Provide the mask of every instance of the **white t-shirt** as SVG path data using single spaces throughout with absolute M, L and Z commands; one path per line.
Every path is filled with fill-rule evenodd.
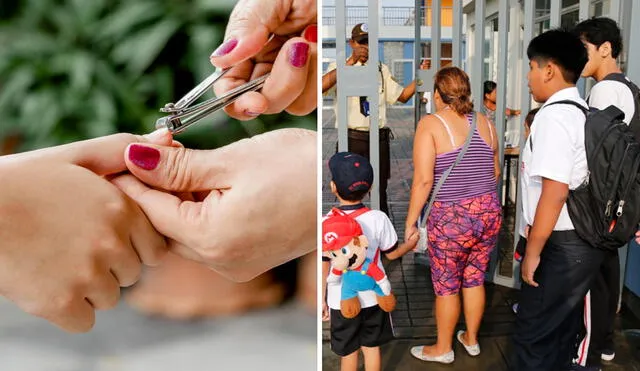
M 379 87 L 379 128 L 386 126 L 386 105 L 395 103 L 402 93 L 404 87 L 397 83 L 394 79 L 389 69 L 385 64 L 381 63 L 378 73 Z M 347 116 L 348 122 L 348 128 L 362 130 L 369 130 L 370 124 L 369 118 L 361 114 L 360 109 L 360 97 L 347 97 L 348 112 Z M 325 95 L 336 95 L 336 85 L 325 92 Z M 336 62 L 331 62 L 326 70 L 329 72 L 337 68 Z M 336 118 L 338 117 L 337 109 L 338 109 L 337 103 L 334 107 Z M 355 66 L 360 66 L 362 65 L 359 61 Z
M 589 100 L 589 106 L 603 110 L 612 104 L 624 112 L 625 118 L 622 120 L 628 125 L 633 118 L 635 113 L 635 103 L 632 91 L 630 90 L 628 86 L 618 81 L 606 80 L 602 80 L 594 85 L 590 91 Z
M 390 250 L 396 243 L 398 238 L 393 225 L 386 214 L 378 210 L 371 210 L 360 215 L 355 218 L 360 225 L 364 234 L 367 238 L 369 244 L 367 248 L 367 258 L 373 261 L 375 256 L 378 255 L 378 267 L 384 272 L 384 268 L 380 256 L 381 252 Z M 341 283 L 333 284 L 327 283 L 327 303 L 330 309 L 340 310 L 341 297 Z M 359 292 L 358 296 L 362 308 L 371 307 L 377 305 L 376 293 L 372 290 Z M 343 210 L 347 215 L 355 211 L 353 210 Z
M 542 178 L 546 178 L 569 185 L 569 189 L 575 189 L 587 179 L 588 171 L 584 141 L 584 135 L 585 115 L 579 108 L 569 104 L 559 104 L 547 106 L 551 103 L 562 100 L 571 100 L 577 102 L 587 108 L 587 104 L 580 96 L 577 88 L 572 87 L 558 91 L 547 100 L 535 117 L 531 127 L 531 132 L 522 152 L 521 181 L 524 223 L 532 225 L 534 219 L 542 187 Z M 575 229 L 564 204 L 554 229 L 558 231 Z M 534 145 L 531 151 L 530 141 Z

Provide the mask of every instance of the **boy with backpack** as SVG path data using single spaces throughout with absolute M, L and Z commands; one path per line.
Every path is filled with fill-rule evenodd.
M 531 226 L 527 238 L 526 252 L 520 269 L 523 281 L 513 340 L 515 355 L 514 371 L 569 370 L 580 325 L 581 304 L 603 259 L 604 252 L 593 247 L 579 236 L 568 211 L 567 200 L 571 190 L 575 190 L 589 179 L 585 146 L 585 113 L 587 106 L 575 85 L 587 61 L 587 52 L 579 38 L 567 31 L 550 30 L 532 39 L 527 50 L 530 68 L 527 76 L 531 93 L 535 101 L 544 103 L 535 116 L 530 135 L 522 152 L 522 189 L 523 217 L 526 224 Z
M 589 19 L 578 24 L 573 31 L 583 42 L 588 54 L 588 61 L 582 73 L 584 78 L 593 77 L 597 82 L 591 90 L 588 99 L 589 106 L 602 110 L 612 105 L 624 112 L 623 122 L 627 124 L 637 139 L 640 139 L 640 89 L 623 74 L 617 64 L 617 58 L 620 54 L 623 46 L 621 32 L 614 20 L 602 17 Z M 602 360 L 609 361 L 614 360 L 615 354 L 613 339 L 614 322 L 618 306 L 620 293 L 620 263 L 617 249 L 606 251 L 605 257 L 595 281 L 585 299 L 584 321 L 586 333 L 578 349 L 576 363 L 584 369 L 599 369 Z
M 384 272 L 384 268 L 380 256 L 382 251 L 387 258 L 392 260 L 401 257 L 417 245 L 418 235 L 409 238 L 410 242 L 398 246 L 396 233 L 393 225 L 386 214 L 381 211 L 369 209 L 361 202 L 369 192 L 373 181 L 373 169 L 367 158 L 357 154 L 346 152 L 338 152 L 328 161 L 332 179 L 330 185 L 332 193 L 339 199 L 339 206 L 328 213 L 323 220 L 323 245 L 340 236 L 335 236 L 339 231 L 331 231 L 325 236 L 325 222 L 336 215 L 348 215 L 358 222 L 368 242 L 366 256 Z M 332 351 L 341 357 L 341 370 L 356 370 L 358 363 L 358 351 L 362 350 L 364 357 L 365 371 L 377 371 L 381 369 L 381 357 L 379 347 L 394 338 L 389 314 L 378 307 L 375 291 L 365 291 L 357 294 L 362 309 L 355 318 L 345 318 L 340 311 L 341 283 L 326 283 L 330 270 L 330 262 L 323 257 L 322 265 L 323 269 L 323 321 L 330 320 L 331 344 Z

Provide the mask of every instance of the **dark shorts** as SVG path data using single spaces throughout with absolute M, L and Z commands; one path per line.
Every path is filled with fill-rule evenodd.
M 390 314 L 383 311 L 377 306 L 363 308 L 357 317 L 350 319 L 345 318 L 339 310 L 331 309 L 330 314 L 331 336 L 331 348 L 334 353 L 342 357 L 346 356 L 358 350 L 362 347 L 376 347 L 391 341 L 394 337 L 391 325 Z

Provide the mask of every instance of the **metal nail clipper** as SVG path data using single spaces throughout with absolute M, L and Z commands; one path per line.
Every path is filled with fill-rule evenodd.
M 227 73 L 230 69 L 217 70 L 205 79 L 183 97 L 176 103 L 168 103 L 159 111 L 171 114 L 157 120 L 155 125 L 157 129 L 165 127 L 173 134 L 180 133 L 190 126 L 219 110 L 234 102 L 242 95 L 247 92 L 260 90 L 263 86 L 265 81 L 269 75 L 269 73 L 246 83 L 231 90 L 219 97 L 213 98 L 198 104 L 190 107 L 200 96 L 210 89 L 213 84 Z

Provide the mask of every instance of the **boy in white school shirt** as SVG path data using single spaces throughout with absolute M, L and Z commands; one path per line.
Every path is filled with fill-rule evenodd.
M 553 104 L 562 100 L 572 100 L 587 109 L 587 104 L 580 96 L 575 85 L 587 61 L 587 52 L 579 38 L 568 31 L 552 30 L 539 35 L 530 42 L 527 50 L 530 68 L 527 76 L 531 93 L 535 101 L 544 103 L 536 115 L 526 144 L 522 153 L 522 184 L 523 216 L 530 227 L 525 254 L 521 267 L 523 281 L 513 340 L 515 359 L 512 369 L 520 371 L 570 370 L 580 324 L 583 299 L 603 259 L 603 252 L 590 246 L 577 235 L 567 210 L 566 201 L 570 189 L 575 189 L 587 179 L 587 164 L 584 141 L 585 112 L 571 104 Z
M 624 122 L 637 132 L 640 124 L 640 112 L 638 112 L 638 102 L 635 97 L 638 92 L 637 88 L 622 72 L 618 66 L 617 59 L 623 47 L 621 32 L 615 21 L 609 18 L 602 17 L 589 19 L 578 24 L 573 31 L 582 41 L 587 49 L 588 61 L 582 73 L 584 78 L 593 77 L 597 82 L 591 89 L 588 99 L 589 106 L 602 110 L 613 104 L 625 113 Z M 586 370 L 599 368 L 602 360 L 609 361 L 614 360 L 615 354 L 613 339 L 614 324 L 620 293 L 620 264 L 618 250 L 606 252 L 598 275 L 585 299 L 585 336 L 579 347 L 576 362 Z

